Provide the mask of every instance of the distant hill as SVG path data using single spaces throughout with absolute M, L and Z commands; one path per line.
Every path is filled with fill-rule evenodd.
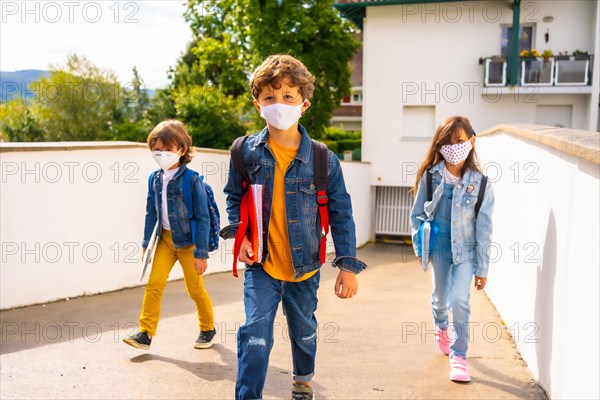
M 43 77 L 48 77 L 50 73 L 49 71 L 41 70 L 20 70 L 22 71 L 6 72 L 0 71 L 0 102 L 5 102 L 15 97 L 23 97 L 28 99 L 33 97 L 34 93 L 29 90 L 29 84 Z
M 27 99 L 33 98 L 34 93 L 29 90 L 29 84 L 40 79 L 40 77 L 47 77 L 50 75 L 50 71 L 40 70 L 23 70 L 19 71 L 9 72 L 0 71 L 0 102 L 5 102 L 16 97 L 21 97 Z M 152 98 L 155 93 L 155 90 L 147 89 L 148 96 Z

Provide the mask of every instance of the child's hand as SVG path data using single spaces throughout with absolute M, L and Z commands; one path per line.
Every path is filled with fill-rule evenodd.
M 485 285 L 486 285 L 487 279 L 486 277 L 481 277 L 475 276 L 474 283 L 474 285 L 477 290 L 480 290 L 484 289 Z
M 147 248 L 142 248 L 142 254 L 141 259 L 143 262 L 145 254 L 147 250 Z
M 249 241 L 247 237 L 244 237 L 244 238 L 241 245 L 238 260 L 241 262 L 251 265 L 254 263 L 254 255 L 251 242 Z
M 205 259 L 194 258 L 194 267 L 199 275 L 200 275 L 204 274 L 207 268 L 207 260 Z
M 338 275 L 336 281 L 334 290 L 336 295 L 340 298 L 344 299 L 353 297 L 357 293 L 358 285 L 357 279 L 355 274 L 351 272 L 341 270 Z

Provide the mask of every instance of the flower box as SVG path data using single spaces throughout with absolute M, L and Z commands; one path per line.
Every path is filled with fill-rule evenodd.
M 521 85 L 524 86 L 529 85 L 548 86 L 552 86 L 554 81 L 554 66 L 555 62 L 554 58 L 549 58 L 546 60 L 541 57 L 524 57 L 521 61 Z
M 579 56 L 577 57 L 570 57 L 567 59 L 560 59 L 556 61 L 555 81 L 555 85 L 560 86 L 569 86 L 588 85 L 589 73 L 589 56 Z
M 506 59 L 502 58 L 494 57 L 492 58 L 486 58 L 485 61 L 484 86 L 506 86 L 507 80 L 507 66 Z

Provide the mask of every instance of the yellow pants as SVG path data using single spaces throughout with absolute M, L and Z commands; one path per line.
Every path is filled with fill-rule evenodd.
M 170 272 L 174 264 L 178 260 L 182 267 L 187 291 L 196 304 L 200 331 L 209 331 L 214 329 L 214 320 L 212 303 L 203 283 L 203 276 L 198 274 L 194 267 L 193 245 L 188 247 L 175 249 L 170 230 L 162 230 L 161 237 L 156 249 L 150 275 L 145 290 L 140 321 L 140 331 L 147 331 L 150 336 L 155 336 L 160 314 L 160 306 L 163 293 Z

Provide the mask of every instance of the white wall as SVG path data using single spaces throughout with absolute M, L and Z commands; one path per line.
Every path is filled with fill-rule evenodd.
M 599 366 L 599 264 L 600 223 L 599 208 L 600 200 L 599 165 L 530 140 L 503 133 L 479 137 L 478 150 L 483 159 L 488 160 L 486 172 L 494 186 L 496 202 L 493 219 L 496 261 L 491 264 L 486 291 L 513 335 L 517 346 L 533 375 L 553 399 L 599 399 L 600 395 L 598 386 Z
M 1 153 L 0 227 L 1 249 L 0 288 L 0 308 L 4 309 L 82 295 L 98 293 L 139 285 L 140 260 L 147 189 L 147 177 L 156 167 L 145 145 L 134 145 L 124 148 L 122 143 L 46 143 L 28 146 L 30 150 Z M 370 191 L 366 185 L 370 166 L 365 163 L 341 163 L 353 202 L 357 231 L 357 242 L 362 245 L 370 239 L 370 216 L 371 202 Z M 202 150 L 189 166 L 205 175 L 208 183 L 212 186 L 221 214 L 222 227 L 227 224 L 223 188 L 226 180 L 229 157 L 226 151 Z M 231 270 L 233 241 L 221 241 L 219 250 L 209 258 L 209 273 Z M 177 279 L 182 277 L 181 269 L 176 265 L 169 278 Z M 53 145 L 60 147 L 57 151 L 38 151 Z
M 537 104 L 573 105 L 572 129 L 596 130 L 595 124 L 591 125 L 591 94 L 543 94 L 535 88 L 517 87 L 513 94 L 500 94 L 497 88 L 483 88 L 483 66 L 478 64 L 478 58 L 499 54 L 501 46 L 501 24 L 512 24 L 512 9 L 508 1 L 481 1 L 476 2 L 449 2 L 367 7 L 364 23 L 363 146 L 362 159 L 372 163 L 371 184 L 387 186 L 412 186 L 415 175 L 407 172 L 423 160 L 430 139 L 415 140 L 407 137 L 403 129 L 403 106 L 435 106 L 435 127 L 447 117 L 458 114 L 468 117 L 477 132 L 502 123 L 521 122 L 534 124 Z M 594 37 L 597 33 L 596 13 L 597 1 L 523 1 L 521 7 L 521 23 L 532 22 L 537 24 L 535 44 L 539 50 L 549 48 L 555 52 L 581 50 L 594 51 Z M 597 97 L 599 76 L 596 71 L 594 78 L 593 95 Z M 549 44 L 543 43 L 546 27 L 551 31 Z M 554 16 L 554 22 L 545 24 L 542 20 L 546 16 Z

